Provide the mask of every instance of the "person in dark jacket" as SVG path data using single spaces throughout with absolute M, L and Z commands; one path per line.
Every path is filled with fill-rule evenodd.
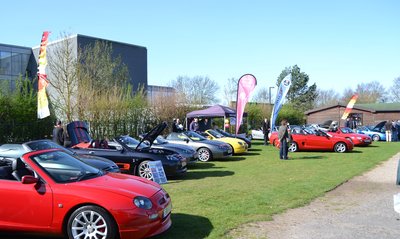
M 198 120 L 197 118 L 193 118 L 195 119 L 190 123 L 189 130 L 191 131 L 195 131 L 195 132 L 199 130 L 199 125 Z
M 269 143 L 269 138 L 270 126 L 270 122 L 266 117 L 263 122 L 262 128 L 264 136 L 264 145 L 268 145 Z
M 52 133 L 53 137 L 53 141 L 62 146 L 64 146 L 64 142 L 63 129 L 61 120 L 57 120 Z
M 289 137 L 288 126 L 287 128 L 288 123 L 285 119 L 281 121 L 281 125 L 278 130 L 278 136 L 280 143 L 280 151 L 279 153 L 280 159 L 284 160 L 288 160 L 288 148 L 290 136 Z

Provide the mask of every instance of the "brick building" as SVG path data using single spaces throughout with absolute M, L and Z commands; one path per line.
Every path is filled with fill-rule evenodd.
M 354 105 L 353 109 L 349 116 L 356 119 L 358 125 L 374 125 L 382 121 L 387 120 L 400 120 L 400 103 L 379 103 L 375 104 L 358 104 Z M 337 105 L 332 105 L 314 109 L 305 112 L 308 124 L 313 124 L 315 123 L 320 124 L 328 120 L 338 121 L 340 126 L 344 126 L 345 120 L 340 120 L 345 110 L 346 105 L 340 104 L 335 104 Z

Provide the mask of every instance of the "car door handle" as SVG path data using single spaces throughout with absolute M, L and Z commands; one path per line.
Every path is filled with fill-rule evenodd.
M 87 153 L 91 154 L 95 154 L 95 152 L 94 151 L 90 151 Z

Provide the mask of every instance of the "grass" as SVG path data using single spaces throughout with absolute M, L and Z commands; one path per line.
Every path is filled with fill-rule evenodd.
M 179 180 L 172 180 L 163 186 L 170 194 L 173 202 L 172 227 L 166 232 L 154 238 L 189 238 L 193 239 L 202 238 L 216 238 L 227 237 L 226 233 L 244 223 L 265 220 L 271 220 L 273 214 L 280 213 L 290 208 L 298 207 L 307 204 L 313 199 L 336 187 L 354 176 L 359 175 L 400 151 L 396 143 L 379 142 L 367 147 L 356 147 L 352 152 L 343 154 L 330 152 L 301 152 L 288 154 L 292 160 L 284 161 L 278 159 L 279 150 L 271 146 L 263 146 L 261 141 L 255 141 L 251 150 L 246 154 L 204 163 L 200 162 L 190 168 L 186 176 Z

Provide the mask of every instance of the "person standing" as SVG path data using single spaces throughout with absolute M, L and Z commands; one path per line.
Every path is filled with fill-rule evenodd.
M 265 117 L 263 123 L 262 127 L 264 136 L 264 145 L 268 145 L 269 143 L 269 139 L 270 125 L 270 121 L 266 118 Z
M 63 129 L 61 120 L 58 119 L 56 122 L 56 124 L 53 129 L 52 136 L 53 134 L 53 141 L 62 146 L 64 146 L 64 140 L 63 133 Z
M 398 140 L 397 124 L 396 123 L 393 119 L 391 123 L 392 123 L 391 133 L 392 135 L 391 137 L 393 142 L 397 142 Z
M 392 122 L 391 124 L 390 120 L 387 120 L 384 126 L 385 130 L 386 138 L 386 142 L 391 142 L 391 138 Z
M 190 123 L 189 128 L 190 131 L 195 131 L 195 132 L 199 130 L 199 127 L 198 118 L 194 118 L 194 120 Z
M 280 143 L 280 151 L 279 153 L 280 159 L 284 160 L 288 160 L 288 148 L 289 134 L 287 125 L 288 123 L 286 119 L 285 119 L 281 121 L 281 125 L 278 130 L 278 136 Z
M 180 121 L 179 118 L 177 118 L 173 120 L 172 128 L 172 132 L 181 132 L 183 131 L 183 127 L 181 123 L 180 125 Z

